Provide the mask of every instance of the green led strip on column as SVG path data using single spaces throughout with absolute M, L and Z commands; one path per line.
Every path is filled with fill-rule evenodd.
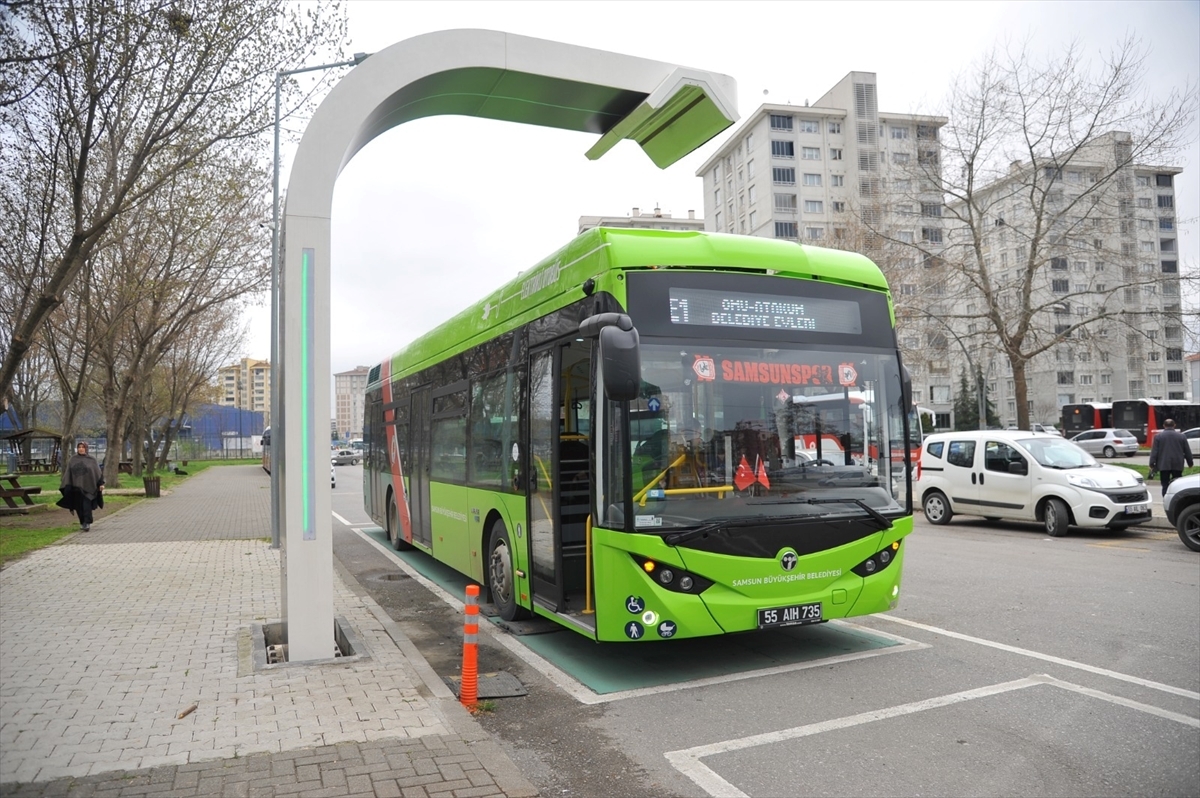
M 315 480 L 313 471 L 314 455 L 312 448 L 314 441 L 312 426 L 315 414 L 312 405 L 314 398 L 312 387 L 312 359 L 314 351 L 315 326 L 314 319 L 313 295 L 315 248 L 304 248 L 302 252 L 301 275 L 301 350 L 300 354 L 301 370 L 300 380 L 301 392 L 301 475 L 303 504 L 302 515 L 303 540 L 316 540 L 315 517 Z

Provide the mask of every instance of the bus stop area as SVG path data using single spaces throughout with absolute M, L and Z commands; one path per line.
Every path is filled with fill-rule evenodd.
M 4 608 L 0 621 L 0 795 L 195 795 L 534 796 L 538 792 L 510 757 L 499 723 L 535 724 L 535 707 L 525 705 L 482 722 L 468 715 L 424 655 L 372 597 L 374 588 L 335 561 L 334 612 L 354 629 L 366 655 L 347 663 L 256 668 L 250 658 L 252 628 L 281 617 L 279 552 L 270 549 L 268 478 L 258 466 L 226 466 L 195 474 L 162 499 L 142 502 L 0 571 Z M 590 707 L 605 706 L 611 728 L 654 728 L 658 751 L 635 739 L 639 765 L 670 769 L 676 794 L 728 794 L 732 782 L 751 795 L 800 794 L 788 779 L 800 742 L 824 745 L 843 729 L 872 744 L 887 747 L 896 721 L 922 740 L 945 734 L 946 711 L 956 712 L 950 751 L 929 750 L 935 762 L 955 762 L 985 724 L 974 708 L 999 710 L 999 720 L 1024 714 L 1048 723 L 1040 703 L 1051 699 L 1067 719 L 1082 706 L 1102 713 L 1101 728 L 1118 730 L 1127 722 L 1176 754 L 1194 738 L 1194 725 L 1177 735 L 1179 709 L 1194 714 L 1191 695 L 1160 701 L 1161 685 L 1139 679 L 1128 714 L 1113 705 L 1111 677 L 1030 657 L 1032 653 L 889 616 L 863 621 L 877 633 L 919 639 L 921 643 L 849 655 L 816 668 L 796 666 L 640 690 L 572 690 L 569 676 L 534 691 L 551 706 L 560 725 L 563 694 L 585 727 Z M 941 584 L 938 547 L 984 546 L 970 522 L 960 527 L 929 529 L 912 583 Z M 841 782 L 814 781 L 808 794 L 927 792 L 918 784 L 901 781 L 871 784 L 868 770 L 834 769 Z M 1158 542 L 1141 533 L 1119 545 L 1177 548 L 1155 503 Z M 1098 537 L 1092 542 L 1069 537 L 1054 544 L 1105 557 L 1121 554 Z M 866 684 L 883 693 L 867 703 L 889 709 L 869 712 L 840 693 L 859 693 Z M 362 499 L 348 493 L 334 511 L 353 519 Z M 1017 791 L 1033 777 L 1027 762 L 1005 786 Z M 1146 704 L 1163 703 L 1167 715 L 1147 722 Z M 951 774 L 946 784 L 967 790 L 973 776 Z M 1027 531 L 1010 530 L 996 534 L 1026 546 Z M 972 659 L 972 651 L 991 651 L 999 660 Z M 611 656 L 634 656 L 633 648 L 616 647 Z M 733 725 L 723 699 L 739 708 Z M 971 629 L 957 616 L 941 623 Z M 371 539 L 365 528 L 343 536 Z M 835 755 L 803 748 L 806 757 Z M 740 642 L 762 645 L 752 634 Z
M 57 544 L 35 552 L 0 571 L 4 608 L 0 621 L 0 794 L 7 796 L 80 795 L 190 795 L 533 796 L 537 791 L 457 700 L 403 633 L 344 569 L 334 565 L 334 613 L 354 630 L 361 647 L 346 661 L 261 667 L 253 657 L 255 627 L 281 618 L 280 551 L 270 549 L 269 480 L 257 465 L 210 468 L 186 481 L 165 498 L 138 503 Z

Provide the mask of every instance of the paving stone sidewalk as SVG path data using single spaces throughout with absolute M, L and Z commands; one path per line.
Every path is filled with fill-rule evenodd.
M 220 466 L 196 474 L 163 498 L 148 500 L 99 521 L 92 528 L 0 570 L 0 796 L 285 796 L 536 796 L 536 790 L 456 699 L 397 627 L 343 568 L 334 568 L 334 615 L 347 619 L 365 654 L 336 664 L 309 664 L 255 669 L 250 655 L 254 625 L 280 619 L 280 552 L 269 548 L 269 478 L 255 466 Z

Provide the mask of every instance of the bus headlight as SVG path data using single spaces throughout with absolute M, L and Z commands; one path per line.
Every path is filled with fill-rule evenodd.
M 673 592 L 698 595 L 713 585 L 713 581 L 673 566 L 669 566 L 648 558 L 633 555 L 640 569 L 659 586 Z
M 851 570 L 858 575 L 864 577 L 873 575 L 887 568 L 894 560 L 900 546 L 901 541 L 894 541 L 871 557 L 860 563 Z

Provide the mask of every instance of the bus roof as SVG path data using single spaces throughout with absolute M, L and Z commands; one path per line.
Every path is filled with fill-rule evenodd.
M 513 280 L 391 355 L 393 377 L 425 366 L 585 297 L 582 286 L 590 277 L 599 283 L 611 271 L 638 268 L 696 267 L 807 278 L 887 292 L 887 283 L 880 269 L 869 258 L 853 252 L 802 245 L 786 240 L 695 231 L 606 228 L 591 228 Z

